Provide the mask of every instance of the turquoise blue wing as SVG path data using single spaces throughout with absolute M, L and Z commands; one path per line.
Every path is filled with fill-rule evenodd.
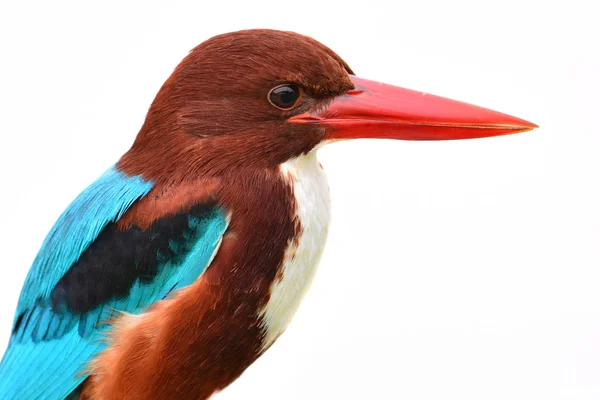
M 102 340 L 110 326 L 100 323 L 114 316 L 115 310 L 138 314 L 155 302 L 165 298 L 169 293 L 192 283 L 203 273 L 217 249 L 227 225 L 226 217 L 216 204 L 196 204 L 188 211 L 158 219 L 148 228 L 143 230 L 134 226 L 122 232 L 115 223 L 134 202 L 141 201 L 154 185 L 138 177 L 130 177 L 112 168 L 81 194 L 64 212 L 48 235 L 26 279 L 19 301 L 9 346 L 0 365 L 0 399 L 64 399 L 85 380 L 84 366 L 106 346 Z

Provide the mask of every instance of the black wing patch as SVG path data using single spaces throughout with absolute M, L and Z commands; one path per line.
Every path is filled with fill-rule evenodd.
M 59 314 L 68 311 L 74 314 L 83 314 L 112 300 L 126 297 L 133 285 L 139 280 L 144 283 L 152 281 L 162 267 L 176 265 L 184 259 L 196 242 L 203 234 L 202 230 L 207 226 L 199 221 L 206 218 L 214 218 L 217 211 L 215 204 L 198 204 L 187 212 L 170 217 L 158 219 L 145 231 L 134 225 L 126 231 L 119 231 L 116 223 L 110 223 L 58 283 L 51 294 L 52 309 Z
M 97 238 L 56 285 L 51 296 L 53 310 L 58 313 L 69 311 L 76 314 L 85 313 L 111 300 L 125 297 L 138 279 L 145 283 L 150 282 L 157 274 L 161 267 L 171 264 L 176 264 L 184 258 L 202 232 L 197 231 L 199 227 L 205 227 L 197 220 L 211 217 L 214 204 L 200 204 L 193 207 L 190 211 L 166 218 L 157 219 L 151 227 L 143 231 L 135 225 L 123 233 L 118 230 L 116 222 L 108 224 Z

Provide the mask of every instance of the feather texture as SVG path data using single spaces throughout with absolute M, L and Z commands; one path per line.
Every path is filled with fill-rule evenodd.
M 131 177 L 124 174 L 113 167 L 108 170 L 97 180 L 79 195 L 58 219 L 46 238 L 34 262 L 26 279 L 18 304 L 18 310 L 22 310 L 34 305 L 39 297 L 48 297 L 57 283 L 69 269 L 79 258 L 83 252 L 96 238 L 100 232 L 109 222 L 118 220 L 134 201 L 146 195 L 153 186 L 151 182 L 144 181 L 139 176 Z
M 142 202 L 154 185 L 138 177 L 131 177 L 112 167 L 81 194 L 60 217 L 45 241 L 28 275 L 18 304 L 12 336 L 0 368 L 0 399 L 62 399 L 70 395 L 85 379 L 85 365 L 106 346 L 103 339 L 112 325 L 103 323 L 118 316 L 118 312 L 139 313 L 176 290 L 192 283 L 203 273 L 217 249 L 227 225 L 223 212 L 214 204 L 195 204 L 188 210 L 156 219 L 150 226 L 144 229 L 133 225 L 124 230 L 118 229 L 117 222 L 134 203 Z

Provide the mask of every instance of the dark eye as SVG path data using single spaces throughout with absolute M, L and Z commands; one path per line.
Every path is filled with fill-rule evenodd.
M 278 109 L 287 111 L 291 109 L 297 105 L 301 96 L 301 90 L 297 85 L 293 84 L 285 84 L 276 87 L 271 90 L 268 95 L 268 99 L 271 104 Z

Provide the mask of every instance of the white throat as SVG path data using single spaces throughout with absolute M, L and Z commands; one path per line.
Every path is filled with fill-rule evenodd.
M 270 346 L 286 328 L 297 310 L 313 279 L 317 266 L 325 245 L 330 221 L 330 204 L 329 189 L 326 176 L 320 164 L 317 159 L 315 150 L 308 154 L 283 163 L 280 167 L 280 171 L 284 178 L 291 183 L 296 201 L 296 217 L 300 223 L 301 230 L 298 243 L 290 242 L 286 251 L 283 266 L 283 274 L 281 279 L 276 279 L 271 286 L 271 294 L 268 302 L 262 313 L 266 329 L 266 337 L 262 347 L 265 349 Z

